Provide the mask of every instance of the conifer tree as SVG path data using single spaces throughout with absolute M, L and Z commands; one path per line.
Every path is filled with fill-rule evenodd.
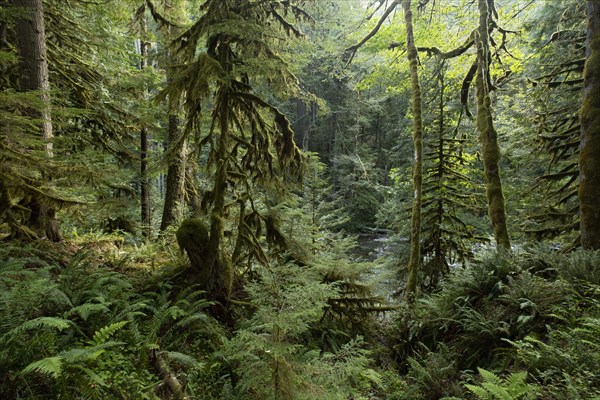
M 16 20 L 15 27 L 16 42 L 20 59 L 19 68 L 20 90 L 24 92 L 38 92 L 41 100 L 38 109 L 23 110 L 26 115 L 34 120 L 41 136 L 46 158 L 43 162 L 50 163 L 53 156 L 53 137 L 49 98 L 49 75 L 43 5 L 41 0 L 13 0 L 12 6 L 17 8 L 20 15 Z M 58 241 L 62 239 L 55 216 L 55 209 L 50 205 L 45 203 L 39 195 L 29 195 L 24 204 L 30 210 L 28 225 L 35 231 L 45 233 L 48 238 L 53 241 Z M 49 181 L 51 177 L 46 175 L 44 180 Z
M 533 223 L 527 229 L 527 233 L 539 240 L 544 238 L 567 237 L 572 236 L 571 244 L 576 245 L 580 240 L 580 218 L 578 193 L 579 177 L 579 150 L 581 126 L 578 116 L 583 90 L 583 74 L 585 59 L 585 3 L 571 0 L 558 3 L 550 2 L 544 4 L 541 12 L 533 22 L 533 35 L 541 37 L 543 41 L 536 43 L 538 57 L 530 65 L 529 77 L 538 103 L 535 122 L 538 130 L 537 138 L 543 151 L 547 152 L 549 158 L 545 171 L 539 178 L 546 202 L 534 206 L 530 219 Z
M 587 0 L 587 20 L 588 24 L 586 46 L 586 60 L 584 72 L 584 97 L 580 112 L 581 128 L 580 175 L 579 196 L 581 215 L 581 242 L 584 249 L 600 250 L 600 5 L 597 1 Z
M 228 214 L 239 214 L 237 233 L 239 241 L 254 249 L 258 258 L 264 260 L 253 225 L 266 223 L 264 218 L 256 218 L 255 188 L 279 187 L 301 172 L 303 157 L 293 141 L 293 132 L 287 118 L 276 108 L 261 98 L 255 91 L 253 85 L 268 84 L 277 89 L 294 89 L 297 82 L 289 72 L 286 63 L 276 52 L 270 35 L 273 29 L 293 37 L 301 37 L 300 31 L 287 18 L 308 18 L 295 2 L 249 2 L 238 0 L 217 1 L 209 0 L 200 7 L 201 15 L 193 26 L 180 36 L 181 50 L 185 63 L 177 69 L 175 77 L 159 99 L 169 96 L 181 99 L 186 115 L 186 133 L 200 129 L 201 116 L 206 109 L 211 122 L 199 144 L 208 146 L 208 170 L 214 177 L 211 188 L 204 195 L 203 204 L 209 220 L 208 241 L 203 252 L 206 256 L 205 267 L 214 278 L 231 269 L 231 261 L 225 248 L 225 222 Z M 218 300 L 225 300 L 221 292 Z M 228 200 L 232 196 L 236 201 Z

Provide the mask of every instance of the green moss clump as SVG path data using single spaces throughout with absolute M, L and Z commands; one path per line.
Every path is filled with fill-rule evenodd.
M 209 234 L 209 230 L 205 222 L 199 218 L 190 218 L 183 221 L 176 233 L 178 243 L 181 250 L 186 252 L 190 260 L 191 268 L 190 273 L 195 283 L 198 283 L 207 293 L 208 298 L 217 300 L 222 303 L 227 302 L 231 293 L 232 281 L 232 268 L 230 262 L 215 254 L 211 254 Z

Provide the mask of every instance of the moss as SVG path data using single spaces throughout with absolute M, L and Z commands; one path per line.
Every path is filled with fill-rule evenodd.
M 202 286 L 206 286 L 211 274 L 211 267 L 207 265 L 209 236 L 207 227 L 203 220 L 199 218 L 190 218 L 183 221 L 176 233 L 177 240 L 181 250 L 187 252 L 191 265 L 191 272 L 197 279 L 198 283 Z
M 413 203 L 411 221 L 411 246 L 409 262 L 407 267 L 408 273 L 406 288 L 406 298 L 410 304 L 414 299 L 417 287 L 417 280 L 421 258 L 420 251 L 421 246 L 420 239 L 422 221 L 421 220 L 422 198 L 423 162 L 423 148 L 422 107 L 422 96 L 418 73 L 418 53 L 414 41 L 411 6 L 411 0 L 404 0 L 402 4 L 404 9 L 407 40 L 407 57 L 409 61 L 411 85 L 413 120 L 413 136 L 414 154 L 413 177 L 414 196 Z
M 477 71 L 475 81 L 477 93 L 477 127 L 479 131 L 482 149 L 482 156 L 486 181 L 486 190 L 488 202 L 488 212 L 496 241 L 499 248 L 510 249 L 510 242 L 506 222 L 506 216 L 503 192 L 499 169 L 500 150 L 497 141 L 497 134 L 493 122 L 491 101 L 488 84 L 489 70 L 489 36 L 488 23 L 489 17 L 488 0 L 479 0 L 480 20 L 479 33 L 477 43 Z
M 199 218 L 190 218 L 183 221 L 176 233 L 177 240 L 181 250 L 187 253 L 191 263 L 190 274 L 194 282 L 200 285 L 201 288 L 207 292 L 207 297 L 222 303 L 228 302 L 231 291 L 233 275 L 233 269 L 230 261 L 226 256 L 214 254 L 210 247 L 209 229 L 203 220 Z

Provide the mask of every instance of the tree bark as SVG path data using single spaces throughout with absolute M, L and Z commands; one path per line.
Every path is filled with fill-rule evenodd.
M 586 60 L 584 72 L 584 87 L 583 100 L 579 115 L 581 124 L 580 157 L 579 162 L 580 170 L 579 196 L 581 215 L 581 244 L 584 249 L 596 250 L 600 248 L 600 3 L 596 0 L 587 0 L 587 21 Z
M 53 133 L 49 103 L 49 76 L 43 8 L 42 0 L 13 0 L 12 5 L 22 11 L 15 20 L 16 42 L 20 58 L 19 70 L 20 84 L 20 90 L 24 92 L 33 91 L 39 91 L 43 105 L 41 109 L 35 110 L 30 109 L 26 111 L 31 118 L 40 120 L 38 125 L 42 139 L 46 156 L 49 161 L 53 156 L 53 150 L 52 143 Z M 31 211 L 28 223 L 34 230 L 44 232 L 48 239 L 57 242 L 62 240 L 54 209 L 33 197 L 26 205 Z M 43 177 L 49 181 L 52 178 L 47 175 Z
M 494 126 L 489 84 L 488 83 L 490 58 L 489 43 L 489 0 L 479 0 L 479 9 L 480 15 L 477 42 L 477 69 L 475 78 L 478 108 L 477 113 L 477 127 L 479 131 L 482 148 L 482 156 L 486 181 L 486 189 L 488 204 L 488 212 L 498 248 L 510 249 L 510 242 L 507 227 L 503 192 L 499 169 L 500 152 L 497 140 L 497 133 Z
M 402 4 L 404 9 L 407 41 L 407 57 L 409 62 L 410 72 L 412 101 L 413 127 L 414 160 L 413 169 L 413 187 L 414 193 L 411 222 L 410 255 L 408 266 L 408 276 L 406 284 L 406 298 L 409 303 L 413 303 L 416 293 L 420 262 L 421 262 L 421 245 L 420 241 L 421 231 L 422 188 L 423 170 L 423 144 L 422 113 L 422 96 L 418 73 L 418 52 L 414 40 L 411 5 L 411 0 L 404 0 Z
M 168 143 L 167 151 L 169 155 L 167 176 L 166 181 L 166 189 L 164 205 L 160 230 L 163 231 L 176 222 L 178 218 L 180 208 L 183 203 L 183 195 L 185 175 L 185 165 L 186 161 L 185 154 L 185 143 L 179 143 L 180 139 L 179 119 L 177 115 L 173 114 L 169 116 Z M 172 151 L 176 145 L 176 150 Z
M 141 216 L 142 232 L 145 237 L 151 236 L 151 219 L 150 196 L 150 184 L 148 174 L 148 129 L 144 125 L 140 130 L 140 188 Z M 145 15 L 141 20 L 140 33 L 141 31 L 140 46 L 140 58 L 139 69 L 144 70 L 148 65 L 148 44 L 146 41 L 147 24 Z M 143 95 L 146 96 L 146 90 Z
M 180 105 L 178 99 L 169 95 L 168 104 L 169 113 L 168 122 L 167 155 L 168 167 L 166 182 L 166 188 L 164 204 L 160 230 L 163 231 L 176 222 L 179 218 L 184 204 L 184 200 L 186 160 L 186 141 L 180 128 L 180 122 L 179 115 Z M 166 69 L 167 79 L 167 83 L 172 82 L 174 72 L 172 68 L 180 62 L 177 52 L 167 49 L 166 53 L 166 57 L 168 64 Z M 185 21 L 185 12 L 182 2 L 172 10 L 174 17 L 181 16 L 176 19 L 183 24 Z M 166 32 L 166 40 L 170 41 L 182 32 L 174 27 L 169 27 Z

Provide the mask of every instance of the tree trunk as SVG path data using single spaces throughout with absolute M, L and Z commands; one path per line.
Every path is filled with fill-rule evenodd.
M 493 122 L 490 90 L 488 82 L 490 58 L 489 45 L 489 9 L 488 0 L 479 0 L 479 8 L 480 16 L 477 45 L 477 69 L 475 78 L 478 108 L 477 113 L 477 127 L 479 131 L 482 148 L 482 156 L 486 181 L 486 188 L 489 216 L 498 248 L 510 249 L 510 242 L 506 222 L 505 206 L 499 167 L 500 152 L 497 140 L 497 134 Z
M 412 20 L 411 0 L 404 0 L 402 4 L 404 9 L 407 40 L 407 57 L 409 62 L 410 72 L 412 101 L 413 127 L 414 160 L 413 171 L 413 185 L 414 193 L 411 222 L 410 253 L 410 257 L 407 269 L 408 271 L 408 276 L 406 284 L 406 298 L 409 303 L 413 303 L 416 293 L 421 255 L 420 247 L 422 196 L 423 158 L 422 115 L 422 97 L 418 73 L 418 52 L 414 40 Z
M 185 143 L 179 143 L 180 139 L 179 119 L 177 115 L 173 114 L 169 116 L 168 143 L 167 151 L 168 155 L 168 169 L 166 181 L 166 189 L 164 205 L 160 230 L 163 231 L 176 222 L 183 202 L 183 195 L 185 175 Z M 175 145 L 177 150 L 173 150 Z
M 169 226 L 174 224 L 180 217 L 184 202 L 185 177 L 186 169 L 186 141 L 180 128 L 180 121 L 178 116 L 180 108 L 179 99 L 169 96 L 168 103 L 169 114 L 168 121 L 167 155 L 168 167 L 166 182 L 166 191 L 160 230 L 163 231 Z M 174 66 L 180 63 L 180 59 L 175 51 L 168 49 L 166 51 L 167 66 L 166 71 L 168 84 L 173 81 Z M 181 3 L 171 10 L 172 15 L 176 20 L 182 24 L 186 23 L 184 4 Z M 174 27 L 169 27 L 166 32 L 166 40 L 170 42 L 182 32 Z
M 579 197 L 581 214 L 581 244 L 584 249 L 596 250 L 600 248 L 600 3 L 596 0 L 587 0 L 587 23 L 586 60 L 584 72 L 584 91 L 583 100 L 579 115 L 581 124 L 580 157 L 579 163 L 580 167 Z
M 20 58 L 19 70 L 20 74 L 20 90 L 24 92 L 33 91 L 39 91 L 43 103 L 42 110 L 26 110 L 30 117 L 41 121 L 38 125 L 44 145 L 45 155 L 50 160 L 53 156 L 52 140 L 53 134 L 48 94 L 49 86 L 49 75 L 47 59 L 46 40 L 42 0 L 13 0 L 11 4 L 22 11 L 15 22 L 16 42 Z M 31 211 L 28 224 L 33 228 L 46 234 L 49 239 L 56 242 L 62 240 L 55 214 L 55 210 L 51 207 L 42 203 L 37 198 L 33 198 L 26 205 Z M 51 177 L 47 176 L 43 177 L 49 181 Z
M 141 216 L 142 232 L 145 237 L 151 236 L 151 219 L 150 196 L 150 184 L 148 174 L 148 130 L 145 126 L 140 129 L 140 188 Z M 145 15 L 141 20 L 140 33 L 141 31 L 140 46 L 140 58 L 139 69 L 142 70 L 146 68 L 148 64 L 148 44 L 146 41 L 146 34 L 147 26 Z M 144 98 L 146 94 L 144 90 Z

